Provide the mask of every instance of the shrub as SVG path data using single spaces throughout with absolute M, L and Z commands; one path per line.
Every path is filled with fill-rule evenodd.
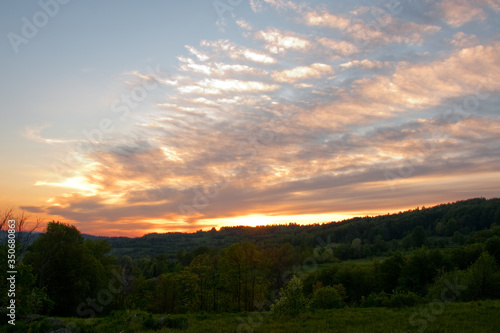
M 280 317 L 288 317 L 295 316 L 305 311 L 307 304 L 307 300 L 303 293 L 303 283 L 301 279 L 295 276 L 291 280 L 288 285 L 281 289 L 281 293 L 279 298 L 276 303 L 271 306 L 271 311 L 273 316 Z
M 457 285 L 458 286 L 463 286 L 467 278 L 466 271 L 457 269 L 449 272 L 442 272 L 435 280 L 433 284 L 429 287 L 428 291 L 427 298 L 431 300 L 433 299 L 444 300 L 445 299 L 451 301 L 460 300 L 464 299 L 463 287 L 455 288 L 457 290 L 450 290 L 449 286 Z
M 158 322 L 159 324 L 159 328 L 169 328 L 180 329 L 184 329 L 188 327 L 188 318 L 182 315 L 167 315 L 165 316 L 160 318 Z
M 369 294 L 366 298 L 362 296 L 360 304 L 360 306 L 365 307 L 382 307 L 387 305 L 389 297 L 385 292 L 382 292 L 378 293 L 373 293 Z
M 320 288 L 315 291 L 313 298 L 311 302 L 311 307 L 317 309 L 323 309 L 342 308 L 344 304 L 340 296 L 335 288 L 330 286 L 325 286 L 327 287 Z
M 412 292 L 397 292 L 389 297 L 386 305 L 384 306 L 391 307 L 396 307 L 413 306 L 421 302 L 421 297 Z
M 398 292 L 391 295 L 384 292 L 376 293 L 372 293 L 365 298 L 363 296 L 360 305 L 363 307 L 393 307 L 414 306 L 422 301 L 421 297 L 412 292 Z

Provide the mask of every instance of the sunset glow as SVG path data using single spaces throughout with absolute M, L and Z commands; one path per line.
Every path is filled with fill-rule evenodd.
M 11 2 L 0 5 L 3 36 L 20 35 L 26 42 L 4 37 L 2 47 L 1 132 L 2 151 L 0 208 L 24 210 L 32 216 L 74 224 L 84 233 L 111 236 L 139 236 L 152 232 L 193 231 L 237 225 L 300 224 L 323 223 L 361 216 L 382 214 L 475 197 L 500 197 L 500 5 L 495 1 L 400 1 L 399 5 L 370 1 L 336 2 L 265 0 L 242 1 L 228 12 L 218 12 L 211 2 L 156 2 L 148 4 L 126 0 L 120 14 L 112 4 L 94 2 L 100 9 L 92 11 L 88 3 L 70 2 L 31 37 L 23 37 L 23 17 L 30 19 L 41 9 L 36 2 Z

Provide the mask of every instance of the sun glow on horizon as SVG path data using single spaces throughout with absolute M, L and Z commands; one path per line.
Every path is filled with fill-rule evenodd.
M 200 220 L 200 222 L 217 224 L 216 228 L 219 229 L 222 227 L 237 226 L 247 226 L 251 227 L 262 226 L 277 224 L 284 224 L 295 223 L 305 225 L 319 223 L 337 222 L 342 220 L 349 219 L 358 215 L 346 212 L 342 213 L 336 213 L 314 214 L 292 215 L 275 215 L 253 214 L 226 218 L 210 219 Z

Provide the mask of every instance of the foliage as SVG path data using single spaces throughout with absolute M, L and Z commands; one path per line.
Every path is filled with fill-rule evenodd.
M 205 253 L 214 248 L 221 249 L 233 244 L 245 241 L 250 242 L 261 248 L 278 248 L 288 242 L 295 248 L 302 244 L 311 250 L 318 245 L 318 238 L 323 239 L 326 234 L 332 244 L 336 244 L 334 256 L 342 260 L 352 259 L 362 256 L 381 255 L 390 251 L 399 251 L 422 245 L 432 246 L 436 241 L 433 237 L 446 237 L 446 241 L 452 241 L 453 235 L 457 230 L 470 243 L 475 241 L 467 237 L 484 230 L 490 229 L 495 223 L 500 226 L 500 199 L 491 199 L 477 198 L 451 203 L 443 204 L 428 208 L 411 210 L 395 214 L 372 217 L 360 217 L 342 221 L 323 224 L 299 225 L 295 224 L 252 227 L 239 226 L 233 227 L 224 227 L 217 231 L 199 231 L 195 233 L 186 233 L 174 232 L 163 234 L 152 233 L 138 238 L 115 237 L 107 238 L 113 249 L 112 253 L 116 255 L 128 255 L 135 259 L 148 255 L 167 254 L 173 259 L 182 248 L 184 255 L 177 259 L 185 266 L 197 255 Z M 412 234 L 419 225 L 425 230 L 425 236 L 419 227 L 415 235 Z M 361 243 L 357 241 L 353 242 L 358 237 Z M 497 235 L 500 236 L 500 227 Z M 398 240 L 395 244 L 392 240 Z
M 415 332 L 425 327 L 425 331 L 434 332 L 498 332 L 498 313 L 500 309 L 500 300 L 488 300 L 479 302 L 457 302 L 447 303 L 442 314 L 436 315 L 429 311 L 421 313 L 422 305 L 404 308 L 353 308 L 321 310 L 284 320 L 274 318 L 266 313 L 251 313 L 247 316 L 240 314 L 217 314 L 202 318 L 196 314 L 184 315 L 152 315 L 152 321 L 158 323 L 162 317 L 169 317 L 175 320 L 183 321 L 190 324 L 182 328 L 182 332 L 189 333 L 219 332 L 223 333 L 246 332 L 276 332 L 280 333 L 299 332 L 344 332 L 348 333 L 361 332 Z M 154 332 L 154 330 L 145 328 L 150 318 L 149 314 L 136 311 L 120 311 L 104 318 L 96 318 L 90 321 L 79 318 L 65 318 L 61 320 L 56 318 L 41 317 L 22 328 L 18 332 L 77 332 L 83 333 Z M 157 332 L 180 332 L 179 329 L 164 327 Z M 8 332 L 6 326 L 0 326 L 0 333 Z M 409 321 L 410 316 L 418 314 L 417 320 Z M 38 330 L 43 320 L 45 330 Z M 25 323 L 19 321 L 19 326 Z
M 500 297 L 500 275 L 498 272 L 498 267 L 493 257 L 487 252 L 483 252 L 476 262 L 468 268 L 465 283 L 469 288 L 464 292 L 465 296 L 465 300 L 469 300 L 484 299 L 490 297 Z
M 110 281 L 121 290 L 113 296 L 112 302 L 94 313 L 100 318 L 115 310 L 135 310 L 137 317 L 130 322 L 142 321 L 136 327 L 155 329 L 162 327 L 156 315 L 197 314 L 197 321 L 220 313 L 263 311 L 271 309 L 275 317 L 287 317 L 302 313 L 307 316 L 307 304 L 317 311 L 327 308 L 350 307 L 407 307 L 422 301 L 422 297 L 439 300 L 447 279 L 454 283 L 456 276 L 467 288 L 455 299 L 474 300 L 500 297 L 500 274 L 497 265 L 499 251 L 500 227 L 495 225 L 500 217 L 500 200 L 473 199 L 467 201 L 372 218 L 358 218 L 334 224 L 303 226 L 293 225 L 252 228 L 240 227 L 189 234 L 175 233 L 176 246 L 183 246 L 191 239 L 198 247 L 175 248 L 175 256 L 167 252 L 154 254 L 124 255 L 118 258 L 109 255 L 110 245 L 103 239 L 85 239 L 76 228 L 58 223 L 49 223 L 46 232 L 34 242 L 19 265 L 19 313 L 24 315 L 34 313 L 44 314 L 73 315 L 78 305 L 89 300 L 95 300 L 100 291 L 108 289 Z M 151 234 L 132 242 L 147 241 L 160 251 L 167 250 L 167 242 L 173 235 Z M 375 258 L 369 256 L 375 254 L 383 254 Z M 129 241 L 121 238 L 123 245 Z
M 428 294 L 430 298 L 440 299 L 443 298 L 455 300 L 456 299 L 464 301 L 468 301 L 489 298 L 496 298 L 500 297 L 500 275 L 499 268 L 494 259 L 488 252 L 483 252 L 477 260 L 468 268 L 464 270 L 455 269 L 455 270 L 441 273 L 432 286 L 430 286 Z
M 295 316 L 301 313 L 305 312 L 308 301 L 307 300 L 303 293 L 303 283 L 301 279 L 295 276 L 291 280 L 288 285 L 282 288 L 280 296 L 276 303 L 271 306 L 271 311 L 274 317 L 290 317 Z
M 310 304 L 311 308 L 320 309 L 325 309 L 342 308 L 344 304 L 341 297 L 335 288 L 330 286 L 327 286 L 322 288 L 317 289 L 314 293 L 313 298 Z
M 78 305 L 88 297 L 95 297 L 98 291 L 106 285 L 108 275 L 105 266 L 111 262 L 104 254 L 111 249 L 105 243 L 89 240 L 85 241 L 79 231 L 73 226 L 52 222 L 47 225 L 46 233 L 39 237 L 29 248 L 24 259 L 24 263 L 31 266 L 37 278 L 37 287 L 41 290 L 46 290 L 48 296 L 54 303 L 53 314 L 68 315 L 75 314 Z
M 372 293 L 366 298 L 362 297 L 361 304 L 359 304 L 363 307 L 392 307 L 399 308 L 403 307 L 414 306 L 422 302 L 422 298 L 412 292 L 399 291 L 393 294 L 388 294 L 384 292 L 376 293 Z
M 485 245 L 485 250 L 489 252 L 495 259 L 497 264 L 500 264 L 500 237 L 496 235 L 486 240 Z

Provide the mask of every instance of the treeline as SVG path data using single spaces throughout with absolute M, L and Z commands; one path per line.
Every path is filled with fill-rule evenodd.
M 151 260 L 133 260 L 128 257 L 117 258 L 106 254 L 110 247 L 103 241 L 84 240 L 74 227 L 58 223 L 49 223 L 46 233 L 29 248 L 23 261 L 19 263 L 17 309 L 19 315 L 40 314 L 89 317 L 107 315 L 113 310 L 136 309 L 156 313 L 188 313 L 197 312 L 214 313 L 271 310 L 284 313 L 304 310 L 309 306 L 316 308 L 330 308 L 348 306 L 408 306 L 442 297 L 443 288 L 450 284 L 458 286 L 460 293 L 446 295 L 447 299 L 471 300 L 500 297 L 500 225 L 472 235 L 465 245 L 444 250 L 422 247 L 405 254 L 397 252 L 382 261 L 373 259 L 370 265 L 352 265 L 337 261 L 330 246 L 326 246 L 304 251 L 287 243 L 278 248 L 260 248 L 249 242 L 236 243 L 224 249 L 200 249 L 194 254 L 187 254 L 175 263 L 160 255 Z M 291 297 L 296 297 L 291 306 L 283 303 L 289 302 Z M 300 285 L 299 289 L 290 285 L 290 281 Z
M 465 300 L 500 297 L 500 277 L 498 267 L 500 260 L 500 228 L 496 220 L 500 211 L 500 200 L 475 199 L 456 203 L 375 218 L 355 219 L 335 225 L 298 226 L 258 228 L 225 228 L 223 232 L 249 233 L 254 241 L 239 241 L 224 247 L 200 246 L 191 251 L 180 249 L 175 255 L 165 254 L 135 258 L 126 255 L 118 256 L 110 254 L 111 247 L 106 240 L 85 239 L 75 227 L 55 222 L 49 223 L 46 232 L 28 247 L 26 253 L 16 265 L 17 277 L 16 305 L 18 315 L 43 314 L 89 317 L 108 315 L 112 310 L 139 309 L 155 313 L 209 312 L 214 313 L 264 310 L 286 308 L 283 295 L 288 293 L 299 300 L 298 304 L 317 307 L 364 306 L 390 306 L 409 305 L 437 297 L 447 280 L 465 285 L 467 289 L 454 297 Z M 384 260 L 373 259 L 366 265 L 346 265 L 345 259 L 369 257 L 383 254 Z M 2 312 L 6 311 L 7 297 L 5 292 L 2 296 Z M 290 280 L 301 287 L 290 291 Z M 280 230 L 279 235 L 268 234 L 268 230 Z M 0 284 L 5 291 L 7 281 L 3 279 Z M 2 255 L 6 255 L 7 247 L 2 244 Z M 265 234 L 270 239 L 255 240 Z M 2 270 L 7 271 L 6 263 L 2 261 Z
M 280 246 L 288 242 L 294 247 L 302 245 L 314 248 L 318 245 L 318 239 L 328 234 L 331 242 L 344 245 L 339 250 L 339 258 L 343 260 L 382 254 L 389 251 L 407 250 L 415 246 L 415 239 L 411 237 L 414 229 L 419 226 L 423 228 L 426 236 L 425 244 L 430 247 L 442 247 L 451 241 L 464 243 L 467 236 L 473 232 L 489 228 L 494 223 L 500 225 L 500 199 L 490 199 L 478 198 L 452 203 L 444 204 L 429 208 L 424 207 L 400 213 L 373 217 L 362 217 L 319 225 L 317 224 L 303 226 L 295 224 L 252 227 L 241 226 L 233 227 L 223 227 L 219 230 L 201 231 L 193 233 L 182 233 L 150 234 L 137 238 L 115 237 L 106 239 L 113 248 L 112 253 L 119 256 L 124 255 L 137 259 L 148 255 L 152 257 L 158 254 L 168 254 L 173 259 L 180 248 L 190 252 L 201 246 L 213 248 L 224 248 L 232 244 L 246 241 L 251 242 L 263 248 Z M 349 250 L 356 237 L 361 240 L 361 249 Z

